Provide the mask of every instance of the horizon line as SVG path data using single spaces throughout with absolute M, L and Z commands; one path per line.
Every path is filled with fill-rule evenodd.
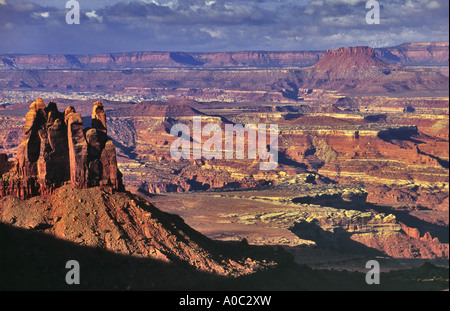
M 0 55 L 20 55 L 24 56 L 31 55 L 91 55 L 114 54 L 137 53 L 179 53 L 202 54 L 232 53 L 266 52 L 278 53 L 297 52 L 325 52 L 329 50 L 334 50 L 339 48 L 324 49 L 286 50 L 241 50 L 219 51 L 211 51 L 207 52 L 193 51 L 192 52 L 180 50 L 171 50 L 173 51 L 163 50 L 159 51 L 155 50 L 138 50 L 115 52 L 109 52 L 87 53 L 34 53 L 12 52 L 0 53 Z M 414 44 L 425 43 L 430 44 L 445 43 L 450 44 L 450 41 L 418 41 L 412 42 L 406 42 L 396 45 L 381 47 L 371 47 L 376 50 L 382 49 L 399 47 L 406 44 Z M 370 47 L 369 45 L 351 45 L 347 46 L 341 46 L 345 48 L 361 46 Z

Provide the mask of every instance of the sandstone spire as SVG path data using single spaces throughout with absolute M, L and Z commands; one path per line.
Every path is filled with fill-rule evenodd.
M 77 188 L 87 188 L 88 182 L 87 177 L 88 179 L 87 160 L 88 152 L 87 143 L 83 131 L 83 122 L 81 114 L 77 113 L 73 107 L 68 107 L 65 112 L 65 120 L 67 127 L 68 143 L 70 167 L 70 180 Z
M 102 104 L 98 102 L 94 103 L 92 119 L 93 127 L 84 129 L 82 116 L 71 106 L 67 107 L 63 113 L 58 111 L 57 104 L 51 101 L 47 107 L 42 99 L 38 99 L 30 105 L 30 110 L 26 115 L 26 121 L 24 127 L 23 140 L 19 147 L 17 160 L 14 164 L 7 162 L 7 155 L 2 155 L 0 176 L 4 175 L 0 183 L 0 197 L 11 194 L 23 198 L 50 193 L 55 189 L 68 182 L 72 183 L 76 188 L 86 188 L 96 186 L 101 186 L 119 190 L 123 189 L 121 174 L 118 169 L 114 143 L 106 134 L 106 117 Z
M 103 105 L 102 103 L 97 101 L 93 104 L 92 117 L 92 127 L 96 129 L 105 133 L 106 134 L 107 133 L 106 116 Z

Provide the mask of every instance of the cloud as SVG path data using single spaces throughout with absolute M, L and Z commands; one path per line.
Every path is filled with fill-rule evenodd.
M 126 1 L 112 0 L 97 1 L 96 8 L 84 7 L 81 1 L 81 25 L 70 26 L 65 23 L 66 10 L 63 5 L 56 6 L 49 3 L 59 3 L 52 0 L 42 0 L 38 6 L 31 0 L 8 0 L 9 5 L 0 5 L 0 42 L 0 53 L 11 51 L 25 53 L 47 53 L 50 45 L 53 52 L 72 53 L 88 53 L 151 50 L 203 51 L 328 49 L 346 45 L 370 45 L 375 46 L 394 45 L 409 41 L 439 41 L 448 40 L 448 0 L 401 0 L 381 1 L 381 25 L 366 25 L 365 18 L 367 11 L 364 0 L 165 0 Z
M 32 13 L 31 17 L 32 16 L 34 18 L 43 18 L 45 19 L 49 17 L 50 16 L 50 12 L 46 11 L 48 12 L 36 12 Z
M 95 9 L 94 11 L 88 12 L 85 13 L 85 14 L 90 20 L 94 20 L 101 23 L 103 21 L 103 17 L 97 15 Z
M 441 7 L 439 3 L 436 1 L 432 1 L 428 3 L 427 6 L 428 9 L 439 9 Z
M 201 31 L 208 33 L 211 37 L 216 38 L 221 38 L 223 35 L 222 31 L 218 30 L 210 29 L 203 27 L 204 28 L 200 28 L 200 32 Z
M 366 0 L 327 0 L 326 2 L 331 5 L 336 4 L 348 5 L 353 6 L 361 3 L 365 3 L 368 1 Z

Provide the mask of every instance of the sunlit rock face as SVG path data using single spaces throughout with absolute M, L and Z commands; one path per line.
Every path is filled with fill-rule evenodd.
M 112 141 L 106 134 L 106 118 L 103 109 L 97 109 L 102 104 L 96 103 L 93 108 L 98 110 L 92 122 L 95 127 L 84 129 L 81 114 L 75 112 L 75 108 L 71 106 L 67 107 L 63 113 L 58 111 L 57 104 L 51 101 L 47 107 L 42 99 L 38 99 L 30 105 L 30 110 L 26 115 L 22 141 L 18 147 L 17 160 L 13 163 L 9 163 L 6 155 L 2 155 L 1 171 L 2 175 L 1 187 L 1 196 L 12 195 L 23 198 L 52 193 L 55 189 L 69 182 L 78 188 L 86 188 L 96 186 L 102 186 L 117 190 L 123 189 L 121 174 L 118 170 L 115 147 Z

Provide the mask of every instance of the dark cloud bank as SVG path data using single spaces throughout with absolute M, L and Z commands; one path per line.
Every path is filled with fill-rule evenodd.
M 447 41 L 449 30 L 448 0 L 380 0 L 381 10 L 381 25 L 369 25 L 365 23 L 366 1 L 356 0 L 249 0 L 156 0 L 136 1 L 102 0 L 93 5 L 86 0 L 79 0 L 81 8 L 81 25 L 68 25 L 65 21 L 66 12 L 65 0 L 55 1 L 50 0 L 44 1 L 0 0 L 0 53 L 94 53 L 136 51 L 200 51 L 279 50 L 310 50 L 334 48 L 342 46 L 367 45 L 377 47 L 396 45 L 405 42 L 432 41 Z

